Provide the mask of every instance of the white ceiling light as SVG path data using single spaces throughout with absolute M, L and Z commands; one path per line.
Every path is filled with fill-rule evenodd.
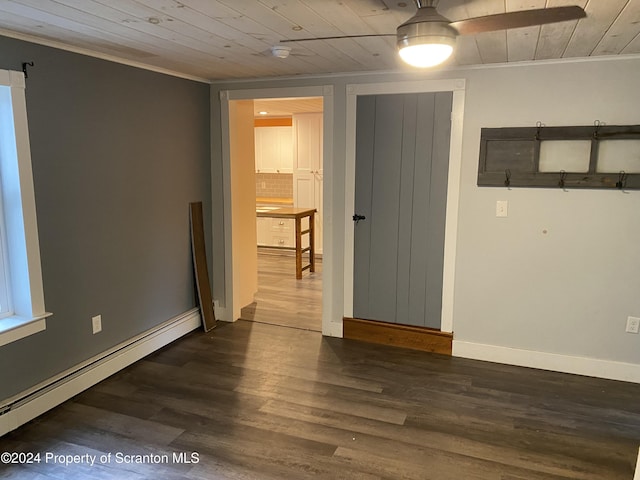
M 403 61 L 413 66 L 422 68 L 434 66 L 444 62 L 449 58 L 453 51 L 458 33 L 450 24 L 449 20 L 437 13 L 436 9 L 431 6 L 424 6 L 419 8 L 416 14 L 397 28 L 397 46 L 399 54 Z

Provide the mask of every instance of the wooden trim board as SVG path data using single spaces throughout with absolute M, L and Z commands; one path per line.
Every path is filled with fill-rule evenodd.
M 452 348 L 453 334 L 429 328 L 404 325 L 384 322 L 350 318 L 344 317 L 343 322 L 343 338 L 365 341 L 365 342 L 389 345 L 447 355 L 452 355 Z
M 216 319 L 214 311 L 213 302 L 208 273 L 204 232 L 202 202 L 190 203 L 190 212 L 191 234 L 193 262 L 198 296 L 202 316 L 202 320 L 204 331 L 207 332 L 216 327 Z

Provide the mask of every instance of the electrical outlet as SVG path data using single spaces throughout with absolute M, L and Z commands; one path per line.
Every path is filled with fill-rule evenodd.
M 627 320 L 626 328 L 626 332 L 631 333 L 638 334 L 640 329 L 640 318 L 636 317 L 629 316 Z
M 101 332 L 102 328 L 101 319 L 101 315 L 97 315 L 97 316 L 92 317 L 92 322 L 93 334 L 97 334 L 97 333 Z

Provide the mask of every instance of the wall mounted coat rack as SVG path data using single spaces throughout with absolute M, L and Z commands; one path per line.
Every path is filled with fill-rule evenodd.
M 591 126 L 575 126 L 547 127 L 539 123 L 533 127 L 482 128 L 481 139 L 477 186 L 523 187 L 620 189 L 618 190 L 640 189 L 640 125 L 620 126 L 608 126 L 597 121 Z

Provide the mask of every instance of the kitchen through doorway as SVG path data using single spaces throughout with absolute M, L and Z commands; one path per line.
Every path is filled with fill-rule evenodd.
M 253 302 L 241 309 L 241 319 L 258 322 L 321 332 L 322 328 L 322 206 L 323 170 L 322 166 L 323 124 L 323 97 L 283 98 L 254 99 L 255 180 L 257 259 L 257 290 Z M 302 272 L 296 264 L 296 222 L 294 218 L 286 218 L 287 212 L 297 213 L 315 209 L 312 229 L 308 217 L 301 219 L 302 243 Z M 314 232 L 314 261 L 311 263 L 311 250 L 304 251 L 312 245 L 308 237 Z

